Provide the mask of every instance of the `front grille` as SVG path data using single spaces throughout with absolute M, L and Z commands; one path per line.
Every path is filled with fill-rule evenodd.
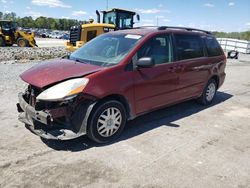
M 70 33 L 70 43 L 74 45 L 74 46 L 76 45 L 76 41 L 80 41 L 81 37 L 81 30 L 82 30 L 81 26 L 73 26 L 72 28 L 71 26 Z

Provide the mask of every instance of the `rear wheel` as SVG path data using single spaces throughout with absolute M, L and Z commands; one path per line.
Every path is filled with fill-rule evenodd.
M 6 45 L 4 40 L 3 37 L 0 37 L 0 47 L 4 47 Z
M 17 45 L 20 47 L 29 47 L 29 43 L 27 39 L 20 37 L 22 38 L 18 38 L 17 41 Z
M 216 95 L 217 89 L 217 83 L 214 79 L 210 79 L 207 85 L 204 89 L 202 94 L 200 98 L 198 98 L 198 102 L 203 105 L 207 105 L 211 104 L 214 99 Z
M 105 143 L 110 142 L 117 138 L 122 132 L 126 123 L 126 112 L 124 107 L 120 102 L 113 100 L 109 101 L 107 101 L 100 104 L 95 108 L 94 109 L 91 115 L 88 123 L 89 123 L 87 131 L 87 134 L 89 138 L 98 143 Z

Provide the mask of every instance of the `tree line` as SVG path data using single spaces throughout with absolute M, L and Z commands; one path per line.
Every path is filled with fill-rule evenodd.
M 12 20 L 16 22 L 19 27 L 30 28 L 48 29 L 57 30 L 69 30 L 71 26 L 73 26 L 81 24 L 87 22 L 85 21 L 81 21 L 74 19 L 63 19 L 65 18 L 60 19 L 45 17 L 41 16 L 35 19 L 34 19 L 30 16 L 22 17 L 24 18 L 18 17 L 17 17 L 16 13 L 12 12 L 8 13 L 4 13 L 0 12 L 0 20 Z
M 247 31 L 243 32 L 228 32 L 230 33 L 222 32 L 214 32 L 213 34 L 218 38 L 230 38 L 242 40 L 246 40 L 250 41 L 250 31 Z
M 71 26 L 82 24 L 87 22 L 85 21 L 81 21 L 74 19 L 58 19 L 45 17 L 41 16 L 35 19 L 34 20 L 31 16 L 23 17 L 24 18 L 17 17 L 16 13 L 12 12 L 8 13 L 4 13 L 0 12 L 0 19 L 7 20 L 12 20 L 17 22 L 18 26 L 26 28 L 38 28 L 43 29 L 62 30 L 69 30 Z M 214 32 L 214 36 L 221 38 L 231 38 L 243 40 L 250 40 L 250 31 L 245 31 L 247 32 L 232 32 L 228 33 L 224 32 Z

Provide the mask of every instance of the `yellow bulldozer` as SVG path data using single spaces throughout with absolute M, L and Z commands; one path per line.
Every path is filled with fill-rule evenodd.
M 0 47 L 9 46 L 13 46 L 11 45 L 16 44 L 20 47 L 33 47 L 37 46 L 34 37 L 34 33 L 28 33 L 24 31 L 19 30 L 18 31 L 16 22 L 14 22 L 10 20 L 0 20 Z
M 100 11 L 96 11 L 97 17 L 97 23 L 94 23 L 94 21 L 92 18 L 88 23 L 77 26 L 75 26 L 71 27 L 70 32 L 70 36 L 69 40 L 66 44 L 66 49 L 70 51 L 73 51 L 79 48 L 87 42 L 99 35 L 100 35 L 107 32 L 116 30 L 129 29 L 133 28 L 134 24 L 134 16 L 136 15 L 138 21 L 140 20 L 140 16 L 134 12 L 132 11 L 122 9 L 115 8 L 106 11 L 102 11 L 103 15 L 103 20 L 101 24 L 101 16 L 99 12 Z

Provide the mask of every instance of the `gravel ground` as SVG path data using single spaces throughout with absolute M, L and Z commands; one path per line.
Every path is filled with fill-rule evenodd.
M 191 101 L 180 104 L 148 114 L 128 123 L 121 138 L 112 144 L 104 145 L 97 145 L 89 140 L 84 136 L 75 140 L 63 142 L 43 140 L 30 132 L 17 119 L 17 115 L 15 104 L 17 100 L 17 93 L 24 90 L 25 84 L 19 79 L 18 75 L 30 67 L 36 64 L 36 61 L 23 64 L 17 62 L 13 64 L 0 63 L 0 117 L 1 121 L 0 128 L 0 187 L 124 187 L 225 187 L 250 188 L 250 182 L 250 73 L 250 61 L 243 62 L 231 60 L 227 66 L 227 75 L 225 83 L 218 93 L 217 99 L 212 106 L 204 108 Z
M 65 56 L 66 55 L 70 53 L 66 51 L 65 42 L 65 40 L 57 39 L 37 38 L 36 39 L 37 43 L 39 47 L 29 48 L 21 48 L 16 46 L 10 47 L 0 47 L 0 63 L 10 64 L 23 62 L 21 63 L 24 63 L 29 62 L 33 60 L 43 60 L 48 59 Z
M 0 47 L 0 62 L 3 61 L 5 61 L 1 63 L 6 63 L 6 61 L 9 61 L 14 62 L 18 60 L 22 60 L 22 62 L 26 62 L 32 60 L 42 60 L 54 58 L 59 57 L 61 57 L 68 54 L 68 53 L 65 48 L 66 47 L 52 47 L 36 48 L 38 47 L 33 48 L 29 48 L 11 47 Z

